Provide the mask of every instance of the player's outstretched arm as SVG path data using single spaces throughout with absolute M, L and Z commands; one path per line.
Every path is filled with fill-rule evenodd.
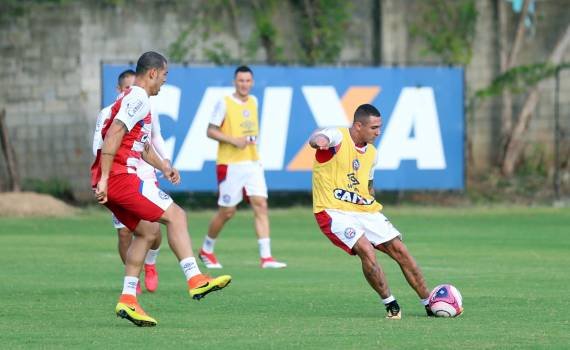
M 122 121 L 115 119 L 106 134 L 101 151 L 101 178 L 97 185 L 95 193 L 97 200 L 102 204 L 106 203 L 107 199 L 107 184 L 111 167 L 115 156 L 124 136 L 127 131 L 126 125 Z
M 329 148 L 330 146 L 330 139 L 325 135 L 317 131 L 317 132 L 313 133 L 310 138 L 309 140 L 309 144 L 312 148 L 316 149 L 325 150 Z

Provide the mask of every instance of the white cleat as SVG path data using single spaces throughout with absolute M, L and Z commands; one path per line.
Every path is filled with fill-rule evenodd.
M 220 269 L 223 267 L 222 266 L 218 261 L 214 253 L 207 253 L 202 250 L 200 250 L 199 255 L 199 259 L 202 261 L 206 268 L 211 269 Z
M 261 261 L 261 268 L 278 269 L 287 267 L 287 264 L 282 262 L 279 262 L 273 259 L 273 257 L 268 257 L 270 258 L 262 258 Z

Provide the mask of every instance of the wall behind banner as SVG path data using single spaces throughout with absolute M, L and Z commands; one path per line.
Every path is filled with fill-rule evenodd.
M 311 132 L 317 128 L 331 126 L 350 126 L 355 108 L 362 103 L 370 103 L 378 107 L 383 116 L 382 134 L 377 141 L 378 155 L 375 176 L 375 187 L 379 189 L 401 190 L 422 189 L 464 189 L 464 141 L 463 70 L 458 68 L 293 68 L 253 66 L 255 85 L 252 92 L 259 100 L 260 132 L 258 144 L 269 190 L 311 190 L 311 167 L 314 153 L 306 144 Z M 217 143 L 206 137 L 206 128 L 215 104 L 221 97 L 232 92 L 233 67 L 211 68 L 170 66 L 168 80 L 157 97 L 153 97 L 153 105 L 160 117 L 162 132 L 175 167 L 181 171 L 182 183 L 178 186 L 172 186 L 163 181 L 164 188 L 174 191 L 212 191 L 216 189 L 215 164 Z M 103 89 L 103 106 L 112 103 L 115 98 L 116 77 L 129 65 L 104 65 L 102 73 Z

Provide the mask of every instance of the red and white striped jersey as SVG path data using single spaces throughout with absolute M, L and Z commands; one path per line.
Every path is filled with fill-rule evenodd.
M 164 139 L 161 134 L 161 128 L 158 115 L 153 101 L 153 97 L 150 97 L 152 123 L 151 130 L 151 142 L 158 155 L 163 159 L 170 159 Z M 94 133 L 92 147 L 93 154 L 96 158 L 98 151 L 102 148 L 103 140 L 102 130 L 109 123 L 111 115 L 111 110 L 115 103 L 112 103 L 104 108 L 100 111 L 97 119 Z M 141 180 L 148 180 L 157 181 L 155 168 L 150 165 L 141 159 L 136 166 L 137 174 Z M 119 95 L 117 99 L 123 96 Z
M 137 86 L 133 86 L 122 94 L 118 98 L 112 106 L 110 117 L 104 124 L 101 131 L 102 140 L 104 139 L 107 132 L 115 119 L 119 120 L 125 124 L 127 132 L 123 137 L 121 144 L 114 158 L 109 177 L 125 173 L 136 173 L 137 166 L 141 158 L 141 153 L 144 149 L 144 144 L 150 140 L 150 136 L 152 119 L 150 111 L 150 103 L 149 98 L 145 90 Z M 92 187 L 96 187 L 101 175 L 101 168 L 100 163 L 101 153 L 101 149 L 98 149 L 94 162 L 91 168 L 91 183 Z

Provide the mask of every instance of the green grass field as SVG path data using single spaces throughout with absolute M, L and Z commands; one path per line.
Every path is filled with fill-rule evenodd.
M 77 217 L 65 219 L 0 219 L 0 348 L 99 348 L 162 349 L 166 348 L 221 349 L 378 349 L 436 349 L 568 348 L 570 341 L 570 297 L 570 209 L 534 208 L 491 208 L 431 209 L 407 207 L 389 208 L 385 213 L 404 234 L 404 240 L 422 267 L 430 287 L 446 282 L 456 285 L 463 294 L 465 313 L 457 319 L 428 318 L 394 262 L 378 252 L 379 260 L 384 267 L 393 292 L 403 309 L 403 319 L 399 321 L 384 320 L 384 308 L 362 276 L 358 260 L 335 247 L 320 233 L 308 208 L 271 211 L 273 254 L 290 265 L 286 270 L 261 270 L 258 266 L 257 244 L 252 229 L 251 211 L 242 210 L 223 232 L 216 251 L 224 267 L 223 272 L 233 275 L 234 281 L 229 287 L 198 302 L 189 299 L 183 275 L 172 253 L 164 243 L 158 262 L 160 285 L 156 294 L 144 293 L 139 299 L 143 307 L 160 322 L 156 328 L 140 328 L 114 316 L 114 307 L 122 287 L 122 267 L 116 249 L 116 238 L 106 211 L 88 210 Z M 188 215 L 195 250 L 201 243 L 212 212 L 193 212 Z

